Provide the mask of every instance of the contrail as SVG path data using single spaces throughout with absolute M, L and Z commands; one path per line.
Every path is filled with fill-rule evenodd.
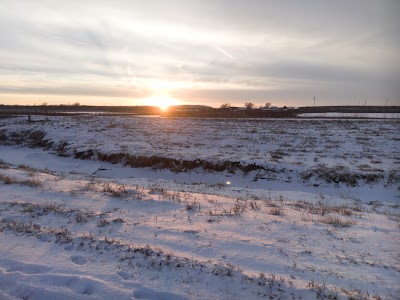
M 234 58 L 232 55 L 223 49 L 217 46 L 214 47 L 221 53 L 227 57 L 233 60 Z

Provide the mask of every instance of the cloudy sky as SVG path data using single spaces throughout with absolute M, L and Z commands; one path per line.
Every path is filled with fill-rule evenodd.
M 217 107 L 226 102 L 236 105 L 251 101 L 259 105 L 270 102 L 276 105 L 313 105 L 314 95 L 318 105 L 368 104 L 385 105 L 388 97 L 390 104 L 400 104 L 400 17 L 400 0 L 338 0 L 332 1 L 310 0 L 296 1 L 240 0 L 192 0 L 60 1 L 0 0 L 0 104 L 64 104 L 78 102 L 91 105 L 133 105 L 154 104 L 160 99 L 175 99 L 179 103 L 209 105 Z

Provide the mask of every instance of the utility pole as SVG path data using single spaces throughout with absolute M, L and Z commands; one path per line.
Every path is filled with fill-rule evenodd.
M 388 97 L 386 101 L 386 106 L 388 106 Z
M 315 95 L 314 97 L 314 108 L 315 106 Z
M 367 102 L 365 98 L 365 106 L 367 106 Z

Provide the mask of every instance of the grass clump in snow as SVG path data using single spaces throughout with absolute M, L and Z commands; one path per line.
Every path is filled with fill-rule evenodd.
M 103 186 L 103 192 L 107 193 L 111 196 L 113 197 L 120 198 L 127 196 L 128 192 L 127 193 L 126 185 L 122 184 L 104 183 Z
M 340 228 L 349 227 L 352 225 L 358 224 L 357 223 L 357 222 L 353 220 L 349 219 L 345 219 L 340 217 L 337 215 L 329 215 L 319 219 L 318 220 L 320 223 L 329 224 Z
M 191 202 L 187 202 L 185 208 L 186 210 L 195 211 L 200 210 L 200 203 L 197 202 L 199 201 L 194 200 L 196 201 Z
M 0 181 L 4 183 L 5 184 L 14 184 L 18 183 L 18 180 L 16 178 L 5 175 L 1 175 L 0 173 Z
M 4 183 L 5 184 L 18 184 L 25 185 L 31 187 L 41 187 L 44 185 L 43 184 L 39 179 L 37 176 L 31 177 L 33 178 L 24 179 L 20 179 L 13 177 L 5 175 L 0 175 L 0 181 Z
M 36 177 L 34 177 L 32 178 L 20 181 L 19 183 L 23 185 L 26 185 L 30 187 L 42 187 L 43 185 L 43 183 Z
M 98 223 L 97 225 L 98 227 L 102 227 L 109 226 L 111 224 L 110 221 L 109 221 L 105 219 L 101 219 Z
M 276 207 L 274 207 L 269 210 L 269 214 L 277 216 L 283 216 L 284 214 L 284 212 L 282 208 Z

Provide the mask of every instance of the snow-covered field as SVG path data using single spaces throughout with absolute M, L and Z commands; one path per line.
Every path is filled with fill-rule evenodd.
M 0 119 L 0 299 L 275 299 L 399 299 L 400 289 L 400 120 L 216 120 L 89 116 L 34 117 L 34 122 L 28 122 L 26 117 Z
M 305 117 L 310 118 L 310 117 L 314 118 L 316 117 L 337 118 L 364 118 L 385 119 L 400 119 L 400 113 L 344 113 L 332 112 L 329 112 L 325 113 L 303 113 L 298 115 L 298 117 Z

